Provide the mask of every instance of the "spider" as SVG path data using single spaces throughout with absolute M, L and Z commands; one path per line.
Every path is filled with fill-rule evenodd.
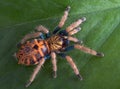
M 45 63 L 46 59 L 51 59 L 48 57 L 51 57 L 53 66 L 53 77 L 56 78 L 57 76 L 57 65 L 56 54 L 60 55 L 61 57 L 65 58 L 70 65 L 74 71 L 74 72 L 78 77 L 81 81 L 83 79 L 76 65 L 73 60 L 69 55 L 68 55 L 64 53 L 73 49 L 78 49 L 86 53 L 90 53 L 89 54 L 101 57 L 105 56 L 104 55 L 103 53 L 97 52 L 89 48 L 82 45 L 82 41 L 81 41 L 76 38 L 71 35 L 73 35 L 80 31 L 82 29 L 78 26 L 82 23 L 87 19 L 84 17 L 83 17 L 80 19 L 79 19 L 73 23 L 64 30 L 60 30 L 63 26 L 66 20 L 67 20 L 68 14 L 70 10 L 70 6 L 68 6 L 65 10 L 63 15 L 58 25 L 51 34 L 50 34 L 48 29 L 45 27 L 41 25 L 36 27 L 37 32 L 32 33 L 25 35 L 25 37 L 19 42 L 17 46 L 20 49 L 14 55 L 14 57 L 18 59 L 18 64 L 23 64 L 28 66 L 31 65 L 37 65 L 32 74 L 26 86 L 27 87 L 33 82 L 36 76 L 40 70 L 42 65 Z M 74 45 L 69 45 L 71 41 L 75 43 Z

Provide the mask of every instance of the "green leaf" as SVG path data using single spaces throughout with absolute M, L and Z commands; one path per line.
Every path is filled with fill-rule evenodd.
M 63 28 L 64 30 L 71 23 L 84 16 L 88 19 L 81 26 L 83 30 L 74 36 L 84 41 L 84 45 L 96 50 L 103 52 L 106 56 L 102 58 L 95 57 L 84 53 L 78 50 L 74 50 L 67 53 L 74 59 L 74 60 L 80 71 L 80 72 L 84 79 L 83 81 L 79 81 L 66 61 L 59 57 L 57 57 L 58 61 L 58 77 L 55 79 L 53 79 L 51 74 L 52 72 L 52 65 L 50 60 L 47 60 L 44 66 L 40 72 L 37 76 L 35 80 L 29 88 L 30 89 L 120 89 L 119 80 L 120 82 L 120 59 L 119 61 L 120 55 L 120 48 L 119 43 L 120 45 L 120 38 L 119 40 L 120 34 L 120 0 L 1 0 L 0 3 L 0 89 L 25 89 L 24 85 L 29 78 L 35 66 L 25 67 L 27 66 L 18 65 L 16 60 L 12 57 L 13 53 L 17 50 L 16 45 L 22 38 L 26 34 L 33 31 L 37 25 L 41 24 L 45 26 L 52 32 L 57 25 L 61 17 L 66 6 L 70 5 L 71 9 L 68 20 Z

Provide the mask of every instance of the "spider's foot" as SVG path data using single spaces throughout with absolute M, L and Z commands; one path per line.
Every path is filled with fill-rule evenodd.
M 57 76 L 57 75 L 56 71 L 53 71 L 53 78 L 56 78 Z
M 71 7 L 69 5 L 66 9 L 67 12 L 69 12 Z
M 86 17 L 83 17 L 81 18 L 82 22 L 86 21 Z
M 81 27 L 77 27 L 76 30 L 80 31 L 81 29 Z
M 79 74 L 77 74 L 77 77 L 81 80 L 83 80 L 82 76 Z
M 97 52 L 96 56 L 100 57 L 104 57 L 104 54 L 99 52 Z
M 25 86 L 25 87 L 29 87 L 30 86 L 32 82 L 30 80 Z
M 83 41 L 81 40 L 80 40 L 76 43 L 82 45 L 83 45 Z

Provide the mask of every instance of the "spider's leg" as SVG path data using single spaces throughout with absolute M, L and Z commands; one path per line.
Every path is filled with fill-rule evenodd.
M 79 44 L 77 44 L 70 46 L 66 47 L 63 51 L 69 51 L 74 49 L 78 49 L 86 53 L 88 53 L 95 56 L 104 57 L 104 54 L 99 52 L 96 52 L 96 51 L 84 46 Z
M 48 38 L 50 35 L 49 30 L 45 27 L 41 25 L 40 25 L 36 27 L 36 30 L 39 31 L 43 32 L 46 36 Z
M 34 80 L 36 76 L 40 70 L 42 65 L 44 64 L 45 60 L 46 59 L 42 58 L 37 66 L 34 70 L 27 84 L 26 85 L 27 88 Z
M 57 66 L 56 62 L 57 64 L 56 56 L 55 52 L 52 52 L 51 54 L 53 67 L 53 77 L 56 78 L 57 76 L 57 72 L 56 74 L 57 70 Z
M 57 33 L 63 26 L 64 25 L 66 20 L 67 20 L 68 14 L 70 10 L 70 6 L 68 6 L 64 12 L 64 14 L 61 19 L 57 27 L 54 29 L 53 34 Z
M 74 47 L 76 49 L 78 49 L 86 53 L 90 53 L 89 54 L 101 57 L 104 57 L 104 54 L 99 52 L 96 52 L 96 51 L 84 46 L 79 44 L 75 44 Z
M 79 19 L 75 22 L 71 24 L 71 25 L 66 28 L 66 31 L 69 32 L 80 25 L 82 23 L 87 20 L 86 19 L 84 16 L 83 18 Z
M 76 65 L 71 57 L 63 53 L 59 53 L 59 55 L 66 59 L 74 71 L 74 72 L 78 77 L 80 80 L 83 80 L 82 76 L 80 74 L 78 69 Z
M 20 45 L 23 44 L 29 39 L 39 37 L 43 38 L 43 36 L 41 32 L 34 32 L 36 33 L 31 33 L 24 36 L 22 40 L 17 44 L 17 48 L 18 47 L 22 46 Z

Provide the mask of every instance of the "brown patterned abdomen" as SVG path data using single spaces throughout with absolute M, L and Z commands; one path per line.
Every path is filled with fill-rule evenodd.
M 23 45 L 21 47 L 17 53 L 18 63 L 19 64 L 29 65 L 33 65 L 38 64 L 38 63 L 41 59 L 42 58 L 49 54 L 49 52 L 50 52 L 48 47 L 47 42 L 46 42 L 42 40 L 34 39 L 35 40 L 28 41 Z

